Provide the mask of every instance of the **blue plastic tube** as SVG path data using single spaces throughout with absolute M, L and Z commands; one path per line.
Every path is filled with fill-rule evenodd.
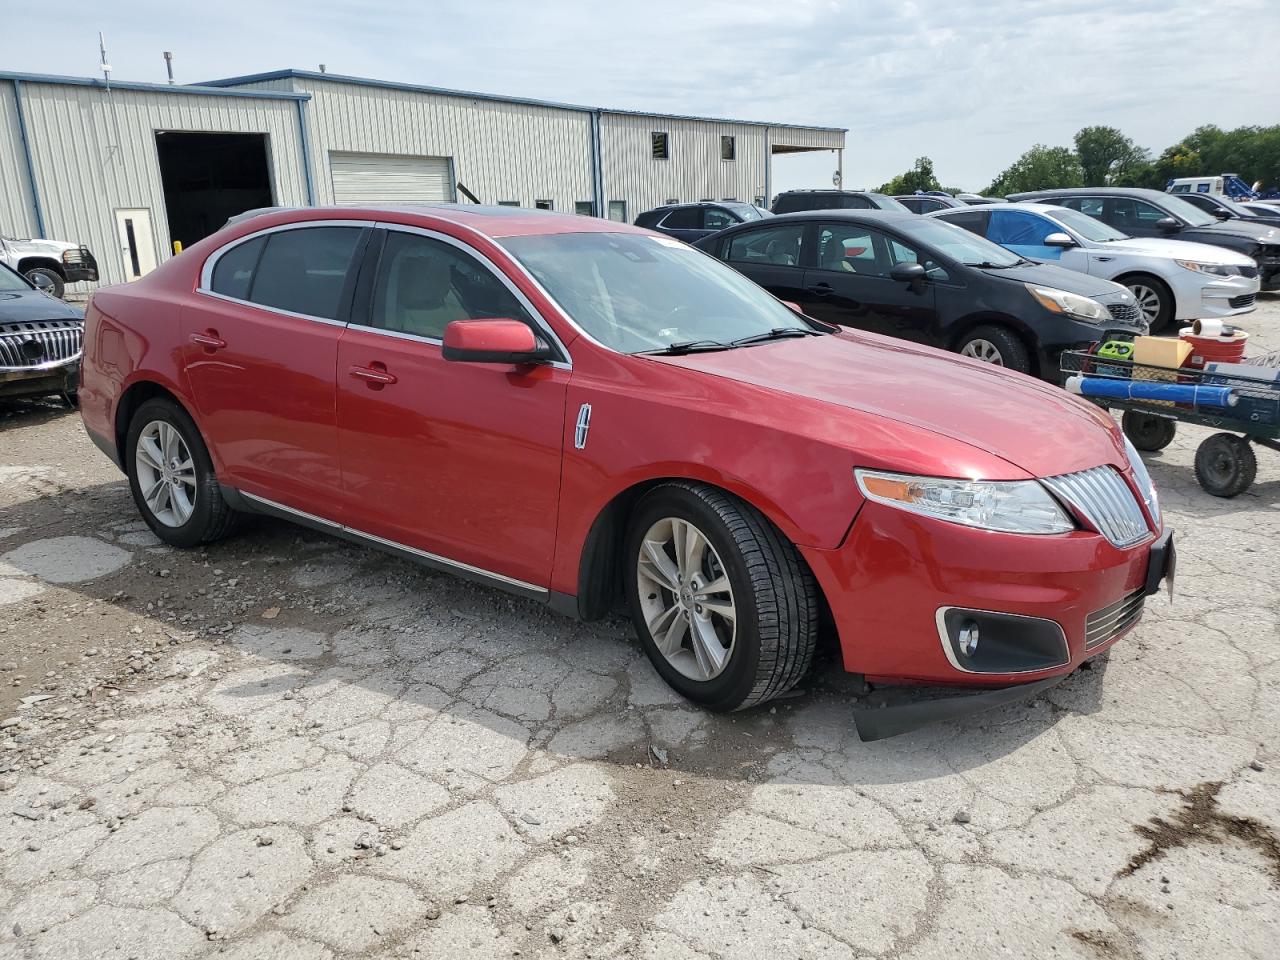
M 1150 400 L 1223 408 L 1234 406 L 1238 399 L 1234 390 L 1228 387 L 1195 385 L 1141 380 L 1092 378 L 1076 375 L 1067 380 L 1066 389 L 1070 392 L 1089 397 L 1117 399 Z

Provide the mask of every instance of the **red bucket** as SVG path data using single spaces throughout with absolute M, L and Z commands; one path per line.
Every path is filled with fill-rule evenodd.
M 1239 330 L 1231 336 L 1196 336 L 1188 329 L 1180 334 L 1180 339 L 1192 345 L 1192 352 L 1183 363 L 1183 367 L 1202 371 L 1207 363 L 1240 363 L 1244 358 L 1248 333 Z

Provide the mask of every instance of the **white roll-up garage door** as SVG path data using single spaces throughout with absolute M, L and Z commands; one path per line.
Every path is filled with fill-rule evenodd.
M 449 158 L 338 152 L 329 153 L 335 204 L 342 205 L 454 201 Z

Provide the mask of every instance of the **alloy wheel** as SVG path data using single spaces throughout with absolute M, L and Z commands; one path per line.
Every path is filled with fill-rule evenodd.
M 1135 284 L 1128 287 L 1135 297 L 1144 318 L 1150 325 L 1154 325 L 1160 314 L 1162 305 L 1158 291 L 1144 284 Z
M 727 571 L 705 534 L 690 522 L 674 517 L 657 520 L 642 538 L 636 568 L 641 610 L 654 644 L 675 670 L 693 680 L 706 682 L 722 674 L 731 660 L 736 634 L 736 607 Z
M 157 521 L 168 527 L 180 527 L 187 523 L 194 511 L 197 489 L 195 464 L 188 446 L 179 431 L 171 424 L 162 420 L 155 420 L 147 424 L 139 434 L 135 452 L 135 464 L 139 489 L 148 508 Z
M 971 340 L 964 345 L 959 354 L 963 356 L 1000 366 L 1004 365 L 1003 356 L 998 348 L 989 340 L 979 338 Z

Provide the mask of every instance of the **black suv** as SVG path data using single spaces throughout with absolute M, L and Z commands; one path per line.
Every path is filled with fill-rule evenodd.
M 1219 220 L 1178 196 L 1147 189 L 1080 187 L 1029 192 L 1010 195 L 1009 200 L 1047 202 L 1085 213 L 1132 237 L 1159 237 L 1213 244 L 1243 253 L 1258 263 L 1262 289 L 1280 289 L 1280 229 L 1242 219 Z
M 639 214 L 634 221 L 635 225 L 657 231 L 690 243 L 730 226 L 771 216 L 770 212 L 746 203 L 734 201 L 705 202 L 665 205 Z
M 1087 346 L 1115 332 L 1129 336 L 1148 332 L 1133 294 L 1116 283 L 1050 265 L 1033 263 L 989 241 L 943 221 L 906 212 L 829 210 L 777 216 L 766 222 L 738 225 L 695 244 L 813 318 L 952 350 L 966 356 L 1060 382 L 1059 361 L 1063 350 Z
M 785 190 L 776 197 L 771 209 L 774 214 L 779 214 L 827 209 L 876 209 L 906 212 L 906 208 L 892 197 L 879 193 L 864 191 L 846 191 L 830 189 Z
M 1275 227 L 1280 226 L 1280 208 L 1263 213 L 1250 209 L 1231 199 L 1218 195 L 1203 193 L 1188 193 L 1174 194 L 1180 199 L 1184 200 L 1220 220 L 1242 219 L 1252 223 Z

